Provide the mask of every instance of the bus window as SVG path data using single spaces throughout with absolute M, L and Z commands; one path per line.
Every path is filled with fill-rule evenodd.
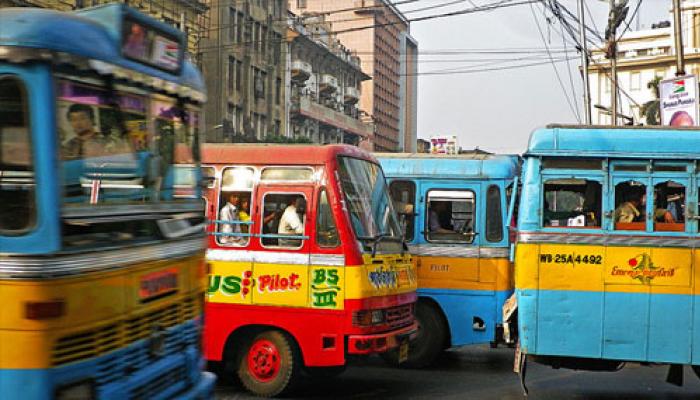
M 261 181 L 311 181 L 313 178 L 313 169 L 305 167 L 267 167 L 262 170 L 261 175 Z
M 681 232 L 685 231 L 685 186 L 672 180 L 655 185 L 654 190 L 654 231 L 677 231 Z
M 321 189 L 319 196 L 316 219 L 316 226 L 317 244 L 321 247 L 337 247 L 340 243 L 337 228 L 333 216 L 331 207 L 328 200 L 326 189 Z
M 223 170 L 219 204 L 219 221 L 217 231 L 221 235 L 217 235 L 219 244 L 233 246 L 248 246 L 250 237 L 248 235 L 250 231 L 252 194 L 255 169 L 248 167 L 230 167 Z
M 262 246 L 270 247 L 300 248 L 303 244 L 303 240 L 298 237 L 304 236 L 305 226 L 306 199 L 304 195 L 300 193 L 286 194 L 275 194 L 269 193 L 264 196 L 262 209 L 263 211 L 263 235 Z M 289 236 L 294 237 L 288 239 L 281 236 Z
M 414 237 L 415 195 L 415 184 L 410 181 L 397 181 L 399 180 L 391 182 L 389 186 L 390 192 L 394 207 L 399 217 L 404 230 L 404 234 L 407 241 L 412 241 Z
M 34 172 L 28 119 L 27 98 L 24 86 L 18 79 L 0 75 L 0 142 L 0 235 L 18 235 L 27 231 L 35 224 L 36 212 L 34 194 Z
M 432 242 L 459 243 L 472 243 L 475 236 L 473 229 L 475 225 L 474 217 L 475 201 L 475 194 L 471 191 L 462 191 L 432 190 L 428 192 L 426 208 L 427 209 L 426 240 Z
M 495 185 L 490 185 L 487 191 L 486 202 L 486 240 L 490 242 L 500 242 L 503 238 L 503 219 L 501 201 L 501 196 L 499 187 Z
M 157 182 L 165 169 L 155 171 L 160 177 L 152 176 L 148 180 L 146 162 L 152 149 L 146 121 L 146 99 L 140 96 L 111 92 L 97 86 L 78 83 L 64 79 L 59 82 L 57 109 L 57 122 L 61 153 L 64 188 L 64 202 L 72 206 L 81 206 L 85 204 L 142 202 L 149 198 L 156 200 L 148 185 Z
M 206 183 L 206 187 L 210 189 L 214 188 L 215 184 L 216 172 L 214 168 L 215 167 L 211 167 L 205 166 L 201 168 L 201 173 L 203 181 Z
M 602 193 L 602 187 L 600 182 L 583 179 L 551 179 L 544 182 L 543 217 L 543 227 L 599 228 L 601 219 Z
M 620 183 L 615 186 L 615 210 L 614 214 L 615 222 L 615 230 L 646 230 L 645 220 L 646 204 L 646 184 L 631 180 Z

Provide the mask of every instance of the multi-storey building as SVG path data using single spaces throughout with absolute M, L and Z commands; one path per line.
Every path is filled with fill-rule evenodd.
M 290 134 L 295 137 L 306 137 L 317 143 L 343 143 L 366 146 L 370 143 L 373 132 L 373 125 L 368 120 L 365 113 L 358 108 L 361 92 L 361 83 L 371 78 L 361 71 L 359 58 L 339 42 L 331 30 L 323 15 L 306 15 L 299 17 L 290 13 L 288 34 L 290 75 L 289 74 L 290 109 Z
M 286 0 L 211 0 L 210 8 L 211 34 L 203 42 L 201 49 L 202 66 L 208 93 L 208 101 L 205 109 L 207 140 L 213 142 L 231 141 L 236 137 L 252 141 L 264 139 L 268 135 L 286 135 L 285 76 L 287 13 Z
M 417 42 L 410 36 L 409 22 L 401 12 L 387 0 L 289 0 L 289 10 L 299 15 L 306 13 L 323 13 L 332 25 L 333 30 L 344 45 L 356 51 L 361 60 L 362 70 L 371 76 L 371 80 L 363 82 L 360 108 L 370 113 L 375 124 L 374 141 L 374 149 L 378 151 L 414 151 L 417 131 L 416 123 L 417 69 Z
M 645 119 L 640 110 L 644 104 L 655 99 L 655 92 L 647 86 L 657 78 L 666 79 L 674 77 L 676 73 L 675 39 L 672 24 L 666 20 L 652 25 L 651 29 L 627 32 L 619 40 L 617 46 L 618 103 L 619 123 L 646 123 Z M 605 46 L 601 45 L 592 51 L 592 61 L 589 68 L 589 77 L 591 90 L 592 122 L 598 124 L 608 124 L 612 122 L 610 107 L 611 103 L 612 78 L 609 60 L 605 56 Z M 682 27 L 685 67 L 686 73 L 700 76 L 700 1 L 683 0 L 682 5 Z
M 49 8 L 64 11 L 79 9 L 108 3 L 121 2 L 148 14 L 181 30 L 187 34 L 188 42 L 188 52 L 193 56 L 198 54 L 201 39 L 209 34 L 208 16 L 209 0 L 124 0 L 120 1 L 114 0 L 0 0 L 0 7 L 32 7 Z

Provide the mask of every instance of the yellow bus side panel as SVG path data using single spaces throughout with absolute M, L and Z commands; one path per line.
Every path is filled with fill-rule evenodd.
M 67 278 L 30 280 L 0 280 L 0 298 L 4 302 L 0 308 L 0 368 L 47 368 L 51 366 L 53 346 L 58 339 L 86 332 L 100 331 L 104 326 L 124 325 L 126 319 L 135 317 L 175 304 L 200 292 L 204 286 L 205 272 L 202 263 L 204 254 L 177 260 L 166 260 L 141 264 L 105 272 L 95 272 Z M 145 293 L 141 285 L 146 277 L 157 276 L 163 272 L 176 274 L 172 290 L 161 293 L 152 298 L 141 298 Z M 36 320 L 27 318 L 27 308 L 29 303 L 53 302 L 64 301 L 64 315 L 55 318 Z M 86 351 L 95 351 L 96 343 L 87 344 Z M 127 345 L 129 338 L 118 336 L 117 340 Z
M 512 266 L 508 259 L 502 258 L 464 258 L 448 257 L 414 256 L 417 260 L 418 284 L 420 288 L 466 290 L 493 290 L 500 291 L 513 289 L 513 281 Z
M 517 246 L 516 259 L 516 284 L 519 289 L 595 291 L 641 293 L 686 294 L 692 293 L 693 258 L 692 249 L 684 248 L 611 247 L 589 245 L 521 244 Z

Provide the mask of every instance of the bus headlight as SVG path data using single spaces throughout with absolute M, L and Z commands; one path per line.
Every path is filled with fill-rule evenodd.
M 384 323 L 385 319 L 383 310 L 373 310 L 371 314 L 371 321 L 372 325 L 378 325 Z
M 363 310 L 355 311 L 353 315 L 353 325 L 361 327 L 366 327 L 378 325 L 385 323 L 385 315 L 384 310 Z
M 63 386 L 59 388 L 56 392 L 55 400 L 91 400 L 96 398 L 95 393 L 95 389 L 92 381 L 82 381 L 84 382 L 75 383 Z

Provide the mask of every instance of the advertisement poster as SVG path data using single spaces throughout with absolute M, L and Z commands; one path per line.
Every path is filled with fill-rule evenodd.
M 698 100 L 697 95 L 698 89 L 696 76 L 692 75 L 687 75 L 659 82 L 660 96 L 660 104 L 661 124 L 667 126 L 698 126 Z
M 430 140 L 430 153 L 435 154 L 458 154 L 457 137 L 455 136 L 433 136 Z

